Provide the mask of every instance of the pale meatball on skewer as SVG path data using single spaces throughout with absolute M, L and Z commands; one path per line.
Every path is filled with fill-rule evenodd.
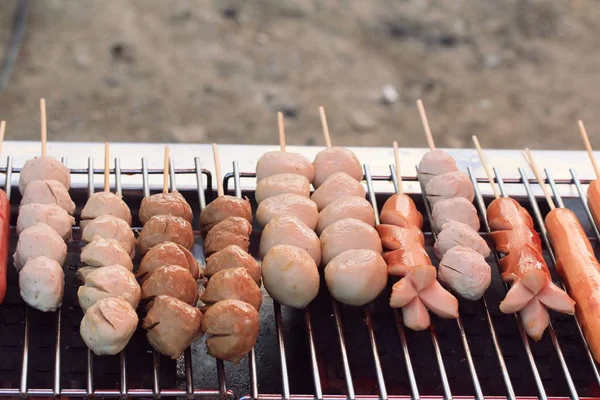
M 261 238 L 259 248 L 260 256 L 262 260 L 274 246 L 286 244 L 298 247 L 306 251 L 313 259 L 317 265 L 321 265 L 321 244 L 318 237 L 314 231 L 296 217 L 286 216 L 274 218 L 264 229 Z
M 320 237 L 322 252 L 323 264 L 326 265 L 336 256 L 350 249 L 369 249 L 379 254 L 383 253 L 381 240 L 377 231 L 371 226 L 363 221 L 352 218 L 345 218 L 330 225 L 323 231 Z
M 375 221 L 373 209 L 370 203 L 363 197 L 350 196 L 340 198 L 327 205 L 320 213 L 316 230 L 318 234 L 321 234 L 323 230 L 333 223 L 345 218 L 352 218 L 360 220 L 372 226 L 375 226 Z
M 165 295 L 176 298 L 188 304 L 195 306 L 198 299 L 198 289 L 196 281 L 191 274 L 188 269 L 177 265 L 171 265 L 169 266 L 163 266 L 155 270 L 143 283 L 141 289 L 141 295 L 143 300 L 150 300 L 156 296 Z
M 231 268 L 236 268 L 240 267 L 246 269 L 255 282 L 260 283 L 261 279 L 261 267 L 256 260 L 252 256 L 237 245 L 230 245 L 206 258 L 206 267 L 204 271 L 204 275 L 209 278 L 220 271 Z
M 61 162 L 55 158 L 50 156 L 42 156 L 26 161 L 19 174 L 19 189 L 22 195 L 24 194 L 26 187 L 32 182 L 38 180 L 52 180 L 60 182 L 66 190 L 69 190 L 71 181 L 69 169 Z
M 88 223 L 82 232 L 82 240 L 87 243 L 90 243 L 98 238 L 113 239 L 117 240 L 129 254 L 132 259 L 135 255 L 135 236 L 130 226 L 123 219 L 109 215 L 105 215 L 96 218 Z
M 341 253 L 328 263 L 325 269 L 325 281 L 333 297 L 342 303 L 357 306 L 361 306 L 366 304 L 375 299 L 383 290 L 387 284 L 388 276 L 386 263 L 380 254 L 374 251 L 366 249 L 352 249 Z
M 310 195 L 310 182 L 304 176 L 295 174 L 285 173 L 273 175 L 259 181 L 256 186 L 255 195 L 256 200 L 259 204 L 268 198 L 282 194 L 296 194 L 308 198 Z
M 20 207 L 33 203 L 42 204 L 50 204 L 57 205 L 66 211 L 68 214 L 73 215 L 75 211 L 76 206 L 69 195 L 68 191 L 61 182 L 54 180 L 34 180 L 29 183 L 25 189 L 20 205 Z
M 86 267 L 78 269 L 78 276 L 85 283 L 77 290 L 78 302 L 84 313 L 100 299 L 111 297 L 121 297 L 130 304 L 134 309 L 138 306 L 141 296 L 141 289 L 132 272 L 126 268 L 120 265 L 109 265 L 101 268 Z
M 92 220 L 100 216 L 109 215 L 123 219 L 130 227 L 132 223 L 132 216 L 129 208 L 126 203 L 122 200 L 121 196 L 117 194 L 109 192 L 96 192 L 90 196 L 81 212 L 81 217 L 80 226 L 82 230 Z
M 153 272 L 157 269 L 166 265 L 178 265 L 187 268 L 195 280 L 200 274 L 200 268 L 198 262 L 190 251 L 181 245 L 173 242 L 164 242 L 152 247 L 144 256 L 136 273 L 136 277 L 140 278 L 143 280 L 149 276 Z
M 118 240 L 110 238 L 102 238 L 98 237 L 84 247 L 81 252 L 80 257 L 81 262 L 91 267 L 103 267 L 111 265 L 120 265 L 124 267 L 129 271 L 133 271 L 133 262 L 128 252 Z
M 305 157 L 297 153 L 277 151 L 272 151 L 263 154 L 256 163 L 256 177 L 258 182 L 270 176 L 284 173 L 295 174 L 303 176 L 311 183 L 313 182 L 315 175 L 314 167 L 310 161 Z
M 457 171 L 458 169 L 456 162 L 453 157 L 446 152 L 438 149 L 427 152 L 422 158 L 418 166 L 418 178 L 424 187 L 426 187 L 430 180 L 434 177 L 448 172 Z
M 474 198 L 474 190 L 473 185 L 468 175 L 460 171 L 454 171 L 433 177 L 428 183 L 425 190 L 427 198 L 432 205 L 443 200 L 458 197 L 462 197 L 472 202 Z
M 97 355 L 114 355 L 123 350 L 131 338 L 137 327 L 138 323 L 138 317 L 134 309 L 127 301 L 120 297 L 109 297 L 99 300 L 86 311 L 80 325 L 80 334 L 86 345 Z
M 363 176 L 363 172 L 361 164 L 355 154 L 349 149 L 342 147 L 329 147 L 318 153 L 313 163 L 315 173 L 314 184 L 315 188 L 319 187 L 332 175 L 339 172 L 344 172 L 357 181 L 361 181 Z
M 247 198 L 241 199 L 234 196 L 225 195 L 219 197 L 207 205 L 200 213 L 200 227 L 203 234 L 205 234 L 213 228 L 217 224 L 227 218 L 234 216 L 244 218 L 250 223 L 252 223 L 252 212 L 250 203 Z
M 143 226 L 150 218 L 156 215 L 171 215 L 182 218 L 191 223 L 193 218 L 191 206 L 179 192 L 176 191 L 168 193 L 159 193 L 143 198 L 139 211 L 139 217 Z
M 21 234 L 23 230 L 38 223 L 46 224 L 56 231 L 65 241 L 69 241 L 72 236 L 72 227 L 76 220 L 63 209 L 57 205 L 51 204 L 43 204 L 31 203 L 20 207 L 17 222 L 17 234 Z
M 258 311 L 262 303 L 262 294 L 259 287 L 249 274 L 246 269 L 242 267 L 232 268 L 222 270 L 213 275 L 208 281 L 200 300 L 207 305 L 202 310 L 204 311 L 213 304 L 221 300 L 234 299 L 242 301 L 251 305 Z
M 206 236 L 204 242 L 204 250 L 207 255 L 217 252 L 230 245 L 237 245 L 245 251 L 248 251 L 250 239 L 249 238 L 252 231 L 252 228 L 250 224 L 246 219 L 239 217 L 229 217 L 213 227 Z
M 271 248 L 262 261 L 263 283 L 270 296 L 281 304 L 299 309 L 306 307 L 317 295 L 319 291 L 320 281 L 318 268 L 313 259 L 307 252 L 295 246 L 287 245 L 278 245 Z
M 490 249 L 484 239 L 475 231 L 470 226 L 458 221 L 452 220 L 444 224 L 442 231 L 438 234 L 437 239 L 434 245 L 434 251 L 438 259 L 440 259 L 445 255 L 447 251 L 456 246 L 462 246 L 470 248 L 480 253 L 484 257 L 488 257 L 490 254 Z
M 187 249 L 191 249 L 193 247 L 195 240 L 191 224 L 186 220 L 177 216 L 167 215 L 155 215 L 144 225 L 138 239 L 138 249 L 141 254 L 146 254 L 150 248 L 166 241 L 177 243 Z
M 256 214 L 256 217 L 261 226 L 265 226 L 274 218 L 280 216 L 294 216 L 298 218 L 312 229 L 316 228 L 319 217 L 319 211 L 315 202 L 308 198 L 297 194 L 281 194 L 276 196 L 270 197 L 259 204 Z
M 445 224 L 453 220 L 463 223 L 471 227 L 474 231 L 479 231 L 480 223 L 477 211 L 471 202 L 464 198 L 459 197 L 457 198 L 447 199 L 436 203 L 432 209 L 432 225 L 436 232 L 441 232 Z
M 56 231 L 46 224 L 39 223 L 23 230 L 20 235 L 14 256 L 14 265 L 19 272 L 29 259 L 41 256 L 45 256 L 56 261 L 62 266 L 65 262 L 67 251 L 67 247 L 63 239 Z
M 192 342 L 201 336 L 201 326 L 203 319 L 203 314 L 199 309 L 173 297 L 167 296 L 159 296 L 154 299 L 151 307 L 143 321 L 142 327 L 148 330 L 147 338 L 151 346 L 160 353 L 176 360 Z
M 361 197 L 365 197 L 366 192 L 362 184 L 344 172 L 338 172 L 329 176 L 326 181 L 321 184 L 312 194 L 311 198 L 317 205 L 320 212 L 322 210 L 328 205 L 337 199 L 352 196 Z
M 19 274 L 19 288 L 22 299 L 31 307 L 44 312 L 54 311 L 61 305 L 64 291 L 64 273 L 60 264 L 54 260 L 44 256 L 40 256 L 29 259 Z
M 438 279 L 445 284 L 462 297 L 469 300 L 478 300 L 485 293 L 491 282 L 491 269 L 481 254 L 474 250 L 463 246 L 455 246 L 446 252 L 439 265 Z

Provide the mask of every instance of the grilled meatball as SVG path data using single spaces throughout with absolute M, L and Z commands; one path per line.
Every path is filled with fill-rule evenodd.
M 436 232 L 441 232 L 441 231 L 446 223 L 453 220 L 467 224 L 469 226 L 476 231 L 478 231 L 480 227 L 480 222 L 478 216 L 477 211 L 471 202 L 464 198 L 459 197 L 457 198 L 447 199 L 436 203 L 433 207 L 432 212 L 432 224 Z
M 446 252 L 440 263 L 438 277 L 439 280 L 447 285 L 458 294 L 468 300 L 478 300 L 482 296 L 489 286 L 491 281 L 491 269 L 481 254 L 474 250 L 463 246 L 455 246 Z
M 258 311 L 262 303 L 262 295 L 259 287 L 249 274 L 245 268 L 241 267 L 237 268 L 231 268 L 222 270 L 216 273 L 209 279 L 205 289 L 200 299 L 204 303 L 210 306 L 215 303 L 222 300 L 233 299 L 240 300 L 251 305 Z
M 65 165 L 55 158 L 50 156 L 44 156 L 28 160 L 21 169 L 19 179 L 19 189 L 22 195 L 26 188 L 32 181 L 41 180 L 54 180 L 60 182 L 66 190 L 69 190 L 71 181 L 70 176 L 70 171 Z
M 248 304 L 239 300 L 224 300 L 216 303 L 207 310 L 202 323 L 202 330 L 207 334 L 211 336 L 206 339 L 206 344 L 209 355 L 222 360 L 229 361 L 237 364 L 244 356 L 250 352 L 256 341 L 258 335 L 259 323 L 259 318 L 258 313 L 255 308 Z
M 125 267 L 128 271 L 133 271 L 133 263 L 128 252 L 118 240 L 110 238 L 96 238 L 82 249 L 80 256 L 81 262 L 92 267 L 102 267 L 110 265 L 119 265 Z
M 317 205 L 319 211 L 323 210 L 327 205 L 338 199 L 352 196 L 361 197 L 365 197 L 366 192 L 362 184 L 349 175 L 343 172 L 338 172 L 329 176 L 325 182 L 316 189 L 311 198 Z
M 307 178 L 308 182 L 313 182 L 315 172 L 312 164 L 307 158 L 297 153 L 277 151 L 272 151 L 263 154 L 256 163 L 256 177 L 258 181 L 273 175 L 287 173 L 301 175 Z
M 20 235 L 14 256 L 14 265 L 19 272 L 28 260 L 40 256 L 45 256 L 53 260 L 57 261 L 59 265 L 63 265 L 65 261 L 67 251 L 67 247 L 64 241 L 56 231 L 46 224 L 39 223 L 23 230 Z
M 257 221 L 264 227 L 274 218 L 280 216 L 295 216 L 301 220 L 312 229 L 314 230 L 317 224 L 319 217 L 319 212 L 316 203 L 308 198 L 297 194 L 281 194 L 276 196 L 270 197 L 259 204 L 256 214 Z
M 193 215 L 192 210 L 189 204 L 179 192 L 175 191 L 170 193 L 159 193 L 146 197 L 142 200 L 139 212 L 139 218 L 143 226 L 152 216 L 159 215 L 171 215 L 180 217 L 191 223 L 192 223 Z
M 198 298 L 198 289 L 196 281 L 191 274 L 188 269 L 177 265 L 171 265 L 167 266 L 163 266 L 155 270 L 143 283 L 141 288 L 142 300 L 151 299 L 156 296 L 165 295 L 176 298 L 188 304 L 195 306 Z
M 331 147 L 323 150 L 318 153 L 313 163 L 315 171 L 315 178 L 313 183 L 316 189 L 320 186 L 332 175 L 339 172 L 345 172 L 355 180 L 357 181 L 361 181 L 363 176 L 363 171 L 360 163 L 356 156 L 351 150 L 341 147 Z
M 130 227 L 132 223 L 132 216 L 129 208 L 126 203 L 122 200 L 121 196 L 117 194 L 109 192 L 96 192 L 90 196 L 81 212 L 81 220 L 80 225 L 82 229 L 92 220 L 100 216 L 109 215 L 123 219 Z
M 34 180 L 29 183 L 25 189 L 20 205 L 20 207 L 31 203 L 46 204 L 55 204 L 62 208 L 71 215 L 73 215 L 76 207 L 74 202 L 70 198 L 68 191 L 61 182 L 54 180 Z
M 79 287 L 77 294 L 80 307 L 85 312 L 100 299 L 111 297 L 120 297 L 127 301 L 134 309 L 138 306 L 141 295 L 141 291 L 140 287 L 131 271 L 120 265 L 110 265 L 100 268 L 85 267 L 78 270 L 78 274 L 84 285 Z
M 350 196 L 339 198 L 327 205 L 319 214 L 318 224 L 316 230 L 319 235 L 326 228 L 333 223 L 345 218 L 352 218 L 360 220 L 372 226 L 375 225 L 374 211 L 370 203 L 363 197 Z
M 246 269 L 255 282 L 260 283 L 261 277 L 261 267 L 253 257 L 237 245 L 230 245 L 206 258 L 206 267 L 204 273 L 206 277 L 210 277 L 222 270 L 241 267 Z
M 365 249 L 352 249 L 341 253 L 328 263 L 325 269 L 325 281 L 333 297 L 340 302 L 351 305 L 360 306 L 364 305 L 375 299 L 383 290 L 386 286 L 388 277 L 387 270 L 387 266 L 381 255 L 371 250 Z
M 239 217 L 229 217 L 213 227 L 206 236 L 204 242 L 204 249 L 206 254 L 211 254 L 219 251 L 230 245 L 237 245 L 245 251 L 248 251 L 249 245 L 249 238 L 252 231 L 251 225 L 246 219 Z
M 429 181 L 434 177 L 448 172 L 457 171 L 458 169 L 456 162 L 448 153 L 437 149 L 428 152 L 423 156 L 418 166 L 418 178 L 424 187 L 426 187 Z
M 153 302 L 151 307 L 143 321 L 142 327 L 149 330 L 147 334 L 147 338 L 152 347 L 160 353 L 176 360 L 192 342 L 201 336 L 201 327 L 203 316 L 199 309 L 177 299 L 169 296 L 157 296 Z
M 322 233 L 320 239 L 322 249 L 323 263 L 325 266 L 336 256 L 347 250 L 354 249 L 370 249 L 381 255 L 382 251 L 382 246 L 380 238 L 376 230 L 371 226 L 363 221 L 352 218 L 345 218 L 328 226 Z
M 99 300 L 87 310 L 80 324 L 80 334 L 86 345 L 97 355 L 113 355 L 117 354 L 124 349 L 138 326 L 138 317 L 135 311 L 131 305 L 121 297 L 109 297 Z
M 109 215 L 105 215 L 96 218 L 87 224 L 82 233 L 82 240 L 87 243 L 90 243 L 98 238 L 113 239 L 117 240 L 129 254 L 132 259 L 135 254 L 135 237 L 131 228 L 124 219 Z
M 146 254 L 150 248 L 166 241 L 170 241 L 179 244 L 188 250 L 193 247 L 195 240 L 191 224 L 183 218 L 170 215 L 155 215 L 144 225 L 138 239 L 138 248 L 141 254 Z
M 241 199 L 234 196 L 225 195 L 219 197 L 207 205 L 200 213 L 200 227 L 204 235 L 213 228 L 215 225 L 229 217 L 235 216 L 245 218 L 250 223 L 252 223 L 252 212 L 250 203 L 247 198 Z
M 263 279 L 264 285 L 270 296 L 281 304 L 300 309 L 306 307 L 318 294 L 320 283 L 319 272 L 317 266 L 311 256 L 305 251 L 295 246 L 287 245 L 279 245 L 271 248 L 262 261 Z
M 43 312 L 54 311 L 61 305 L 63 297 L 64 287 L 64 273 L 59 262 L 44 256 L 39 256 L 34 258 L 29 259 L 25 264 L 19 275 L 19 287 L 21 296 L 28 305 Z
M 439 260 L 441 259 L 447 251 L 456 246 L 462 246 L 470 248 L 476 251 L 486 257 L 490 256 L 490 250 L 485 240 L 475 231 L 469 226 L 461 222 L 452 220 L 445 224 L 444 225 L 442 230 L 438 235 L 434 247 L 434 251 Z
M 43 204 L 31 203 L 20 207 L 17 222 L 17 234 L 19 234 L 25 229 L 38 223 L 43 223 L 49 226 L 53 229 L 66 241 L 70 240 L 72 236 L 72 227 L 76 220 L 63 209 L 57 205 L 51 204 Z
M 288 216 L 273 218 L 263 230 L 260 242 L 259 249 L 260 257 L 264 258 L 271 248 L 277 245 L 285 244 L 295 246 L 307 251 L 318 266 L 321 262 L 321 244 L 318 237 L 314 231 L 296 217 Z
M 187 268 L 194 279 L 197 279 L 200 273 L 199 265 L 191 252 L 187 249 L 179 244 L 171 242 L 164 242 L 152 247 L 144 256 L 135 277 L 145 279 L 158 268 L 167 265 L 178 265 Z
M 264 200 L 270 197 L 276 196 L 280 194 L 285 194 L 290 193 L 299 195 L 308 198 L 310 195 L 310 184 L 307 178 L 299 174 L 281 173 L 282 174 L 273 175 L 259 181 L 256 186 L 255 195 L 256 200 L 259 204 Z
M 429 201 L 432 205 L 442 200 L 457 197 L 463 197 L 472 202 L 474 198 L 474 190 L 473 185 L 468 175 L 461 171 L 452 171 L 433 177 L 428 183 L 425 190 Z

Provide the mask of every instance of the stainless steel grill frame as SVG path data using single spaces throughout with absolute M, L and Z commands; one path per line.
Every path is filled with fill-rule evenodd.
M 33 388 L 28 386 L 28 375 L 32 373 L 29 365 L 31 313 L 26 307 L 23 329 L 24 336 L 19 387 L 0 387 L 0 396 L 9 397 L 44 396 L 93 397 L 148 397 L 224 398 L 295 399 L 344 399 L 465 398 L 503 397 L 509 399 L 530 398 L 516 394 L 513 386 L 514 370 L 512 376 L 505 362 L 504 352 L 496 334 L 494 320 L 485 298 L 480 302 L 493 345 L 495 362 L 500 369 L 505 393 L 484 393 L 478 374 L 482 372 L 477 366 L 472 356 L 469 344 L 469 335 L 460 319 L 457 328 L 472 384 L 470 393 L 456 395 L 447 372 L 448 358 L 438 338 L 438 332 L 432 327 L 429 332 L 434 354 L 432 365 L 437 365 L 442 395 L 433 395 L 419 387 L 419 377 L 413 367 L 411 347 L 399 313 L 394 311 L 396 332 L 409 382 L 409 390 L 401 393 L 388 390 L 388 384 L 398 378 L 382 366 L 381 352 L 375 327 L 376 318 L 373 307 L 366 306 L 362 311 L 365 324 L 356 328 L 366 330 L 368 340 L 361 345 L 370 349 L 376 384 L 372 394 L 357 393 L 356 386 L 362 377 L 353 373 L 350 360 L 354 349 L 348 347 L 340 305 L 331 301 L 346 393 L 329 393 L 320 366 L 336 362 L 332 360 L 324 361 L 325 354 L 319 353 L 313 324 L 315 316 L 311 306 L 303 312 L 303 323 L 308 340 L 304 352 L 308 353 L 310 362 L 302 367 L 311 369 L 313 394 L 294 392 L 290 386 L 290 380 L 298 366 L 288 367 L 290 347 L 286 345 L 284 330 L 285 319 L 280 305 L 273 300 L 274 320 L 281 377 L 281 393 L 265 393 L 260 391 L 259 371 L 265 362 L 276 362 L 276 359 L 260 360 L 254 351 L 250 354 L 247 379 L 250 389 L 248 393 L 234 392 L 228 388 L 225 367 L 221 361 L 215 363 L 218 379 L 216 388 L 198 388 L 194 383 L 192 367 L 197 360 L 189 349 L 177 363 L 184 378 L 182 387 L 163 387 L 160 381 L 161 373 L 160 356 L 154 352 L 151 370 L 152 388 L 132 388 L 129 384 L 134 377 L 129 376 L 126 352 L 119 356 L 119 384 L 117 388 L 96 388 L 94 376 L 104 371 L 94 371 L 94 355 L 88 351 L 85 388 L 62 387 L 61 380 L 62 349 L 68 344 L 61 342 L 61 330 L 65 329 L 60 310 L 56 314 L 53 383 L 52 388 Z M 532 187 L 534 181 L 529 179 L 524 170 L 519 169 L 520 177 L 503 180 L 496 169 L 496 178 L 503 194 L 507 193 L 506 186 L 521 187 L 527 195 L 527 205 L 532 211 L 551 259 L 553 255 L 543 223 L 543 215 Z M 206 206 L 205 189 L 212 196 L 211 171 L 201 169 L 200 158 L 194 158 L 194 168 L 176 168 L 171 158 L 171 189 L 176 187 L 175 178 L 187 175 L 195 175 L 199 210 Z M 575 170 L 570 169 L 571 179 L 555 180 L 546 169 L 547 178 L 559 206 L 564 206 L 559 187 L 573 186 L 577 189 L 582 207 L 594 234 L 594 243 L 598 243 L 600 235 L 587 206 L 583 185 L 589 184 L 589 180 L 579 180 Z M 143 184 L 137 188 L 145 196 L 150 194 L 149 176 L 162 173 L 161 169 L 149 169 L 147 159 L 143 157 L 141 169 L 122 169 L 118 157 L 111 172 L 115 177 L 115 188 L 121 190 L 121 175 L 139 176 Z M 579 398 L 579 391 L 563 353 L 561 340 L 552 326 L 549 334 L 554 350 L 557 354 L 564 377 L 555 376 L 554 379 L 563 379 L 566 386 L 565 396 L 575 399 Z M 529 341 L 518 322 L 523 346 L 533 377 L 531 384 L 537 388 L 537 398 L 547 399 L 546 388 Z M 365 179 L 370 200 L 378 217 L 377 196 L 374 183 L 392 183 L 397 188 L 394 167 L 390 165 L 390 175 L 371 175 L 370 165 L 365 164 Z M 470 167 L 469 172 L 476 189 L 476 204 L 487 231 L 481 234 L 486 238 L 489 231 L 485 217 L 485 203 L 481 188 L 488 184 L 486 179 L 476 177 Z M 254 173 L 240 172 L 239 162 L 233 162 L 233 171 L 225 176 L 223 184 L 227 191 L 229 182 L 233 177 L 235 195 L 242 196 L 241 178 L 255 178 Z M 103 175 L 103 170 L 95 169 L 91 157 L 86 169 L 71 169 L 73 175 L 87 175 L 87 195 L 94 191 L 94 175 Z M 590 392 L 598 394 L 600 385 L 598 369 L 581 335 L 577 340 L 584 344 L 590 364 L 588 369 L 596 387 Z M 12 174 L 21 171 L 13 166 L 13 159 L 9 156 L 6 169 L 0 169 L 7 177 L 6 182 L 12 182 Z M 417 182 L 413 175 L 402 178 L 411 184 Z M 424 229 L 426 236 L 432 239 L 435 233 Z M 10 199 L 11 185 L 6 185 L 6 190 Z M 429 214 L 428 204 L 424 200 L 425 212 Z M 497 267 L 498 254 L 494 253 L 496 260 L 492 267 Z M 210 358 L 205 353 L 198 357 Z

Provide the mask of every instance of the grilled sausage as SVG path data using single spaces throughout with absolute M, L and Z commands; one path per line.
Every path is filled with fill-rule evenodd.
M 388 224 L 406 228 L 414 226 L 422 230 L 423 219 L 421 213 L 418 211 L 414 202 L 407 194 L 394 194 L 385 202 L 380 215 L 381 224 Z
M 593 218 L 597 225 L 600 225 L 600 180 L 598 179 L 590 183 L 587 192 L 587 197 L 588 205 L 592 214 Z
M 0 189 L 0 305 L 3 301 L 6 293 L 7 285 L 7 274 L 10 233 L 10 204 L 5 192 Z

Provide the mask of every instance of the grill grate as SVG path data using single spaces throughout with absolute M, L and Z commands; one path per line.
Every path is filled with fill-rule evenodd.
M 0 396 L 143 397 L 229 398 L 296 399 L 451 398 L 503 397 L 510 399 L 533 397 L 587 397 L 600 395 L 600 376 L 575 317 L 552 314 L 553 325 L 540 343 L 530 342 L 523 330 L 519 318 L 500 314 L 495 306 L 506 291 L 497 276 L 485 297 L 479 303 L 460 301 L 461 317 L 456 323 L 435 318 L 429 332 L 417 333 L 404 329 L 400 312 L 388 308 L 389 289 L 373 304 L 358 309 L 338 304 L 323 289 L 314 303 L 304 311 L 291 310 L 266 297 L 261 312 L 261 332 L 256 348 L 249 354 L 247 367 L 226 365 L 207 356 L 202 341 L 189 348 L 180 360 L 173 362 L 150 350 L 142 331 L 138 331 L 126 350 L 118 357 L 96 357 L 84 347 L 75 352 L 76 329 L 81 315 L 73 293 L 65 293 L 65 305 L 54 315 L 43 315 L 24 306 L 14 289 L 16 274 L 11 266 L 11 286 L 16 309 L 13 335 L 24 337 L 15 346 L 18 360 L 9 368 L 16 379 L 2 377 L 4 368 L 0 369 Z M 200 159 L 195 157 L 193 169 L 175 169 L 171 158 L 170 179 L 171 189 L 176 189 L 176 176 L 194 174 L 197 185 L 195 191 L 184 193 L 197 215 L 207 202 L 204 188 L 212 196 L 211 173 L 201 169 Z M 530 181 L 520 168 L 520 179 L 503 180 L 495 169 L 496 179 L 504 195 L 506 185 L 521 185 L 528 196 L 522 201 L 532 213 L 542 236 L 553 273 L 554 259 L 543 222 L 542 206 L 537 203 Z M 122 174 L 141 178 L 141 186 L 124 193 L 134 214 L 142 197 L 150 195 L 149 176 L 163 171 L 149 168 L 144 157 L 140 169 L 122 169 L 117 157 L 113 171 L 116 189 L 120 191 Z M 558 190 L 560 185 L 575 185 L 580 198 L 571 208 L 582 206 L 589 232 L 598 244 L 600 235 L 587 206 L 583 186 L 590 181 L 580 181 L 575 171 L 570 169 L 572 179 L 555 180 L 547 169 L 546 173 L 558 205 L 565 206 Z M 366 164 L 364 169 L 369 199 L 377 215 L 377 204 L 387 197 L 374 191 L 374 182 L 392 182 L 397 191 L 394 167 L 390 165 L 390 175 L 373 176 Z M 95 168 L 90 157 L 87 169 L 72 169 L 71 174 L 88 175 L 87 193 L 71 190 L 79 207 L 94 190 L 94 177 L 104 172 Z M 235 196 L 253 196 L 252 192 L 242 193 L 241 179 L 256 178 L 254 173 L 240 172 L 239 162 L 233 162 L 233 171 L 224 177 L 225 192 L 232 178 Z M 486 230 L 482 235 L 488 240 L 489 229 L 485 216 L 485 203 L 480 186 L 487 180 L 477 179 L 469 167 L 476 194 L 476 204 Z M 6 170 L 7 182 L 20 171 L 9 156 Z M 435 236 L 427 222 L 423 229 L 429 249 Z M 41 371 L 38 364 L 40 355 L 51 357 L 50 367 Z M 420 210 L 431 216 L 423 195 L 415 199 Z M 6 189 L 15 210 L 20 198 L 8 185 Z M 52 326 L 53 333 L 39 332 L 41 321 Z M 494 252 L 493 275 L 497 275 L 498 253 Z M 523 372 L 517 367 L 525 362 L 531 371 Z M 259 235 L 253 235 L 251 247 L 255 250 Z M 72 378 L 74 369 L 80 366 L 79 379 Z M 199 242 L 194 255 L 203 259 Z M 65 290 L 73 290 L 77 286 L 70 281 Z M 78 255 L 78 246 L 72 245 L 69 250 Z M 588 358 L 589 363 L 576 362 L 577 358 Z M 407 181 L 417 182 L 415 177 L 406 177 Z

